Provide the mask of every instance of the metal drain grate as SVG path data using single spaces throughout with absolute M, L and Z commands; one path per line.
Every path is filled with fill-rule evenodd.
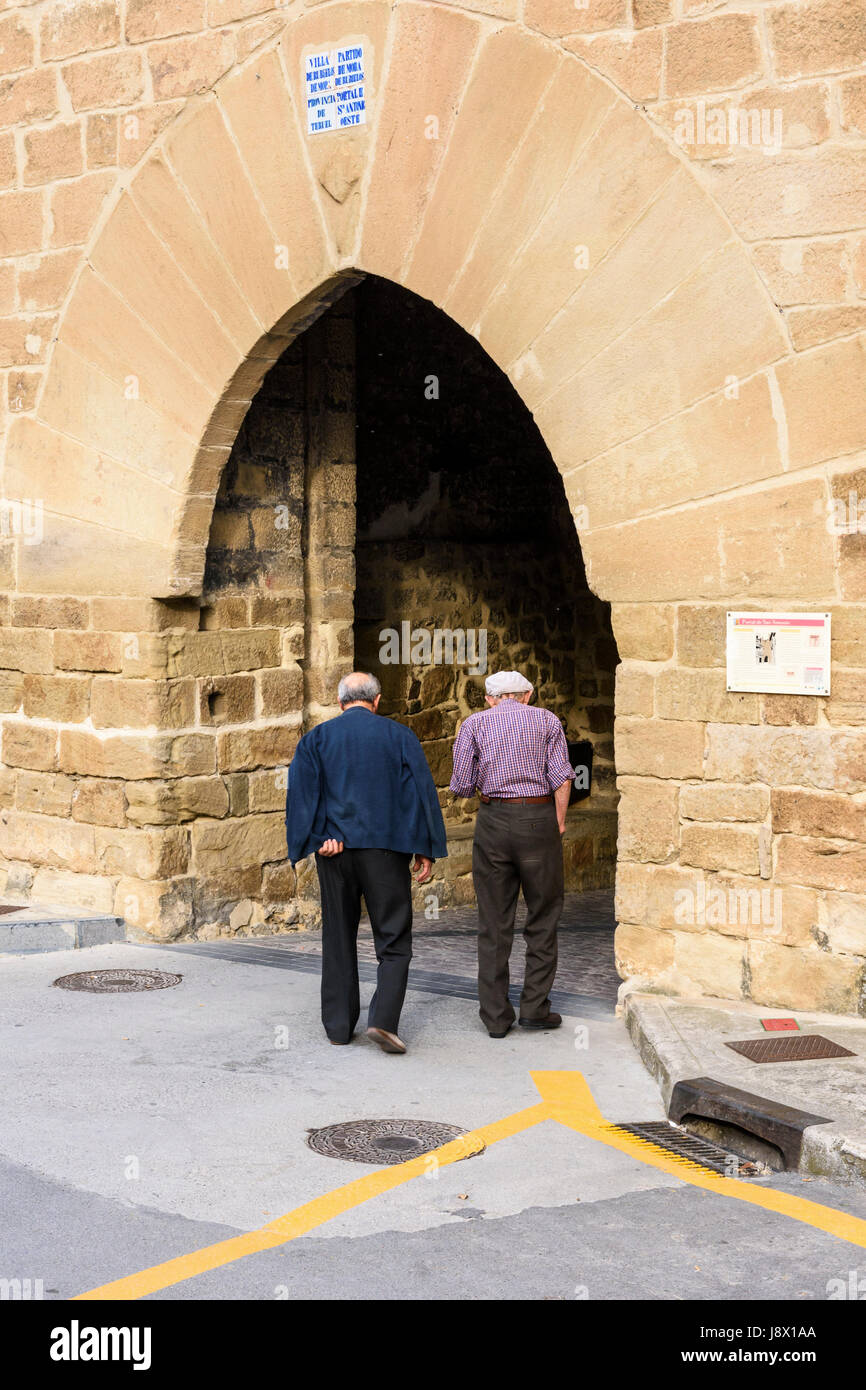
M 795 1036 L 726 1042 L 727 1047 L 757 1063 L 769 1063 L 793 1061 L 801 1061 L 854 1056 L 854 1053 L 818 1034 L 799 1034 Z
M 412 1119 L 367 1119 L 340 1123 L 308 1131 L 307 1145 L 316 1152 L 331 1157 L 379 1166 L 397 1164 L 433 1151 L 465 1134 L 465 1130 L 450 1124 Z M 479 1139 L 468 1143 L 464 1159 L 484 1152 L 485 1146 Z
M 763 1164 L 744 1159 L 707 1140 L 694 1135 L 669 1121 L 635 1123 L 623 1123 L 604 1127 L 614 1132 L 625 1132 L 664 1151 L 690 1165 L 694 1165 L 728 1177 L 754 1177 L 763 1175 L 767 1170 Z
M 105 993 L 136 992 L 172 987 L 182 982 L 182 975 L 153 970 L 121 969 L 104 969 L 94 971 L 75 973 L 60 977 L 52 983 L 56 986 L 67 990 Z

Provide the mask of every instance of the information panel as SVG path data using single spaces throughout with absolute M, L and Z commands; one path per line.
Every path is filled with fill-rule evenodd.
M 830 695 L 830 613 L 777 613 L 727 612 L 727 690 L 738 692 L 758 692 L 805 695 Z
M 366 124 L 366 104 L 364 46 L 360 43 L 347 43 L 344 47 L 308 54 L 305 61 L 305 73 L 308 135 Z

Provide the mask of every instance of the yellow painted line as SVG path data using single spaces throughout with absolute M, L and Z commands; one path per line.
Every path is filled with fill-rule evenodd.
M 549 1119 L 690 1184 L 723 1196 L 756 1205 L 809 1225 L 848 1242 L 866 1248 L 866 1221 L 826 1206 L 773 1189 L 755 1187 L 741 1180 L 727 1178 L 621 1130 L 603 1117 L 581 1072 L 554 1071 L 530 1073 L 543 1100 L 537 1104 L 461 1136 L 431 1153 L 374 1172 L 308 1202 L 263 1227 L 141 1271 L 78 1295 L 76 1300 L 134 1300 L 253 1254 L 283 1245 L 368 1200 L 396 1188 L 430 1170 L 432 1158 L 442 1167 Z
M 381 1169 L 323 1195 L 283 1215 L 265 1226 L 117 1280 L 76 1296 L 76 1300 L 130 1300 L 137 1299 L 252 1254 L 283 1245 L 368 1200 L 393 1189 L 431 1170 L 432 1154 L 428 1153 L 400 1164 Z M 437 1166 L 444 1166 L 477 1153 L 480 1149 L 532 1127 L 548 1117 L 547 1105 L 540 1103 L 505 1118 L 467 1133 L 434 1151 Z
M 531 1072 L 534 1083 L 546 1104 L 550 1118 L 579 1133 L 640 1160 L 683 1181 L 725 1197 L 733 1198 L 789 1217 L 853 1244 L 866 1248 L 866 1220 L 788 1193 L 751 1185 L 747 1181 L 724 1177 L 687 1160 L 679 1159 L 646 1141 L 621 1130 L 603 1118 L 581 1073 L 559 1072 Z

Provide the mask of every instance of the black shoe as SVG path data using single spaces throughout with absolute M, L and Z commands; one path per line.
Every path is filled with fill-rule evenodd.
M 511 1030 L 514 1026 L 512 1021 L 504 1031 L 489 1031 L 489 1035 L 491 1038 L 498 1039 L 504 1038 Z
M 346 1039 L 337 1039 L 329 1037 L 329 1041 L 332 1045 L 336 1045 L 340 1046 L 344 1045 L 348 1045 L 352 1042 L 352 1038 Z
M 539 1019 L 529 1019 L 519 1018 L 518 1022 L 521 1027 L 539 1030 L 545 1030 L 557 1028 L 562 1024 L 562 1017 L 557 1013 L 551 1012 L 545 1018 Z

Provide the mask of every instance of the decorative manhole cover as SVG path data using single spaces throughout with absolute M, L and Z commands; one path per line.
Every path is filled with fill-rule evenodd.
M 316 1152 L 328 1156 L 379 1166 L 383 1164 L 397 1164 L 439 1148 L 466 1133 L 462 1128 L 449 1124 L 412 1119 L 366 1119 L 341 1123 L 308 1131 L 307 1144 Z M 485 1145 L 479 1140 L 472 1140 L 467 1146 L 467 1152 L 461 1157 L 468 1158 L 484 1151 Z
M 67 990 L 110 993 L 131 992 L 168 988 L 180 983 L 183 975 L 151 970 L 127 969 L 104 969 L 66 975 L 54 980 L 54 985 Z
M 855 1056 L 852 1052 L 818 1034 L 799 1034 L 795 1036 L 727 1042 L 726 1046 L 756 1063 L 765 1063 L 812 1060 Z

